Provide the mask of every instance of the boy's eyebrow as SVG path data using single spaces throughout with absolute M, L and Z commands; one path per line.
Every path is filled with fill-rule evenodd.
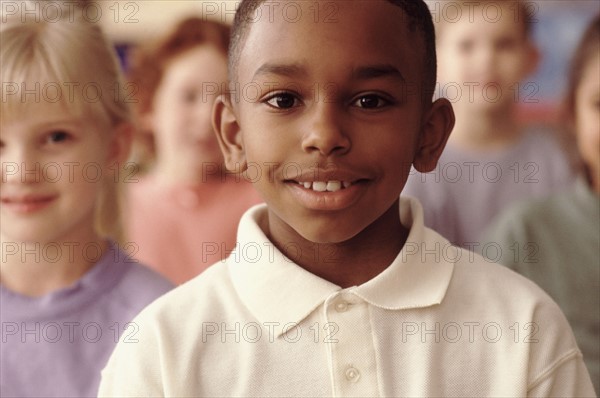
M 266 63 L 261 65 L 254 74 L 253 80 L 258 76 L 263 75 L 274 74 L 289 77 L 307 76 L 308 74 L 305 68 L 298 64 L 282 64 Z
M 405 79 L 401 72 L 393 65 L 385 64 L 378 65 L 374 65 L 362 66 L 352 69 L 352 78 L 356 80 L 365 80 L 382 77 L 390 77 L 398 79 L 405 83 Z M 272 74 L 290 77 L 304 77 L 308 75 L 306 68 L 299 64 L 285 64 L 265 63 L 258 68 L 253 77 L 253 81 L 257 76 Z
M 392 65 L 386 64 L 382 64 L 380 65 L 374 65 L 362 66 L 355 68 L 352 72 L 352 77 L 357 80 L 365 80 L 382 77 L 390 77 L 398 79 L 405 83 L 407 83 L 403 75 L 397 68 Z

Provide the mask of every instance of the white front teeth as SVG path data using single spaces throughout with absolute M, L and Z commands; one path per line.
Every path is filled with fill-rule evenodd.
M 343 188 L 347 188 L 351 186 L 351 182 L 343 181 L 344 182 L 334 180 L 325 182 L 324 181 L 306 182 L 300 182 L 299 184 L 303 186 L 303 187 L 307 189 L 311 189 L 318 192 L 324 192 L 326 191 L 331 192 L 335 192 Z
M 331 192 L 335 192 L 341 189 L 342 185 L 343 184 L 339 181 L 328 181 L 326 186 L 326 190 Z
M 319 192 L 323 192 L 327 190 L 327 187 L 328 183 L 319 181 L 316 181 L 312 183 L 312 189 L 315 191 Z

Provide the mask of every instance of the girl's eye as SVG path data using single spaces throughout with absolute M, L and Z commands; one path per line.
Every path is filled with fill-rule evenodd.
M 58 143 L 63 142 L 69 139 L 70 135 L 66 132 L 61 130 L 57 130 L 50 133 L 47 138 L 47 141 L 51 143 Z
M 266 103 L 270 106 L 279 109 L 289 109 L 294 107 L 298 105 L 297 99 L 292 94 L 286 93 L 279 93 L 267 98 Z
M 354 105 L 360 108 L 369 109 L 375 109 L 380 108 L 389 104 L 389 101 L 386 100 L 377 95 L 372 94 L 370 95 L 366 95 L 359 98 L 354 102 Z
M 473 50 L 474 46 L 474 42 L 471 40 L 465 40 L 460 42 L 459 41 L 458 48 L 459 46 L 459 51 L 464 54 L 470 53 Z

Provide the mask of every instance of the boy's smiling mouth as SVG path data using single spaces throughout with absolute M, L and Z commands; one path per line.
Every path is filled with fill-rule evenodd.
M 357 175 L 357 173 L 349 171 L 343 171 L 339 169 L 328 170 L 322 169 L 312 169 L 311 172 L 303 173 L 292 179 L 285 179 L 284 182 L 294 187 L 299 187 L 304 191 L 313 192 L 317 194 L 329 194 L 347 190 L 355 187 L 356 185 L 368 182 L 370 180 Z
M 306 189 L 312 190 L 318 192 L 335 192 L 350 187 L 353 183 L 348 181 L 328 180 L 330 181 L 307 181 L 303 182 L 295 181 Z
M 341 172 L 339 169 L 334 171 L 324 171 L 320 170 L 300 175 L 293 179 L 285 179 L 284 182 L 289 188 L 292 194 L 301 205 L 307 209 L 323 211 L 332 211 L 341 210 L 350 206 L 356 202 L 364 193 L 370 179 L 357 176 L 354 172 Z

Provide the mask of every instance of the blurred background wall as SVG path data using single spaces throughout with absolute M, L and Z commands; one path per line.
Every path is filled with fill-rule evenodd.
M 162 34 L 181 19 L 190 16 L 198 16 L 203 18 L 214 19 L 227 23 L 232 23 L 239 0 L 128 0 L 104 0 L 95 2 L 101 6 L 103 17 L 101 21 L 108 35 L 117 43 L 134 43 L 152 38 Z
M 531 118 L 552 118 L 554 115 L 553 111 L 562 97 L 565 85 L 568 63 L 583 32 L 588 23 L 600 12 L 600 0 L 543 0 L 532 2 L 538 10 L 533 32 L 535 41 L 542 53 L 542 59 L 538 71 L 527 80 L 539 84 L 539 103 L 527 103 L 522 107 L 529 112 Z

